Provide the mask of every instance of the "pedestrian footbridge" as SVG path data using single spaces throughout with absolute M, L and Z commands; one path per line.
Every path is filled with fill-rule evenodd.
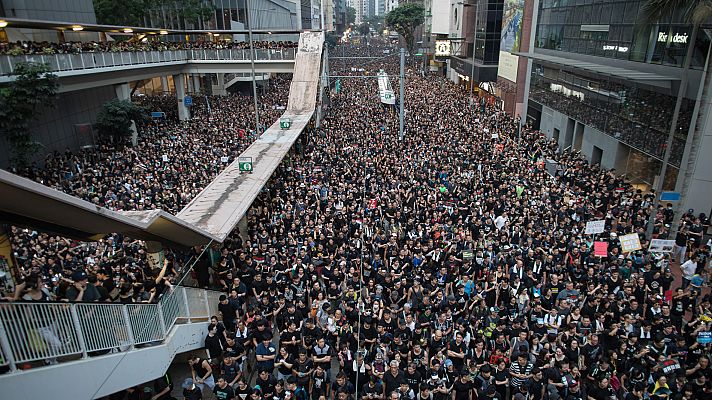
M 203 348 L 210 316 L 217 314 L 219 292 L 185 287 L 176 287 L 156 304 L 36 303 L 13 303 L 0 305 L 0 367 L 8 372 L 0 375 L 0 385 L 5 399 L 37 399 L 46 398 L 69 399 L 92 399 L 108 395 L 162 376 L 178 354 Z
M 242 73 L 251 72 L 252 64 L 249 49 L 192 49 L 186 50 L 143 51 L 131 52 L 91 52 L 72 54 L 42 54 L 13 56 L 9 55 L 0 55 L 0 84 L 15 79 L 12 75 L 19 63 L 39 63 L 48 65 L 51 72 L 57 75 L 59 80 L 59 92 L 68 92 L 168 75 L 218 73 Z M 255 73 L 293 73 L 296 48 L 284 48 L 282 49 L 252 49 Z

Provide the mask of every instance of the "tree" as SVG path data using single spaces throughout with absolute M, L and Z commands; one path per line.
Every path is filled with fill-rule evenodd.
M 331 49 L 335 48 L 339 41 L 339 35 L 337 35 L 331 32 L 327 32 L 325 37 L 325 41 L 327 45 L 328 48 Z
M 701 24 L 712 18 L 712 0 L 648 0 L 643 7 L 643 15 L 636 29 L 640 32 L 642 28 L 656 24 L 675 15 L 681 15 L 687 22 L 692 23 L 693 27 L 683 64 L 683 69 L 675 106 L 668 136 L 660 174 L 656 187 L 656 193 L 661 193 L 664 187 L 667 168 L 672 150 L 673 139 L 676 131 L 682 102 L 685 96 L 688 83 L 688 75 L 699 29 Z M 652 210 L 646 233 L 647 240 L 652 239 L 656 213 Z M 695 141 L 701 133 L 696 129 L 692 140 Z M 674 234 L 677 227 L 673 225 L 670 234 Z M 676 216 L 675 223 L 680 220 Z
M 424 9 L 422 5 L 415 3 L 405 3 L 390 11 L 386 16 L 385 20 L 387 25 L 399 33 L 405 40 L 409 53 L 413 54 L 415 42 L 414 37 L 414 30 L 424 22 Z
M 346 11 L 346 25 L 350 25 L 355 23 L 356 17 L 356 9 L 350 6 L 347 6 Z
M 97 116 L 97 120 L 95 125 L 100 135 L 108 137 L 112 139 L 114 143 L 121 144 L 131 135 L 132 131 L 131 127 L 133 121 L 143 119 L 145 115 L 145 110 L 141 107 L 129 101 L 125 100 L 114 99 L 105 103 Z
M 370 28 L 371 28 L 368 22 L 364 22 L 358 26 L 358 32 L 363 36 L 368 37 L 368 36 L 370 32 Z
M 46 64 L 21 63 L 16 65 L 13 74 L 16 78 L 4 87 L 0 88 L 0 132 L 5 135 L 12 149 L 12 164 L 17 167 L 26 167 L 30 158 L 42 145 L 33 139 L 30 133 L 29 124 L 42 108 L 55 106 L 54 100 L 56 96 L 58 87 L 58 79 L 56 75 L 49 73 L 50 69 Z

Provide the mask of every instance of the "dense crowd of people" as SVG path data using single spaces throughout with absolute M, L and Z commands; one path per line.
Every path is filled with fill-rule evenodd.
M 148 111 L 165 111 L 166 118 L 148 120 L 140 124 L 141 138 L 136 147 L 107 143 L 75 152 L 68 150 L 47 155 L 44 166 L 15 172 L 48 186 L 109 209 L 127 211 L 161 209 L 176 214 L 256 138 L 253 99 L 248 95 L 196 96 L 190 121 L 179 122 L 175 113 L 176 101 L 175 96 L 135 97 Z M 75 300 L 68 291 L 72 286 L 71 276 L 78 267 L 88 267 L 90 282 L 97 285 L 96 272 L 105 271 L 115 284 L 99 297 L 91 287 L 92 299 L 104 301 L 109 293 L 112 301 L 147 301 L 153 285 L 143 243 L 116 233 L 99 242 L 83 243 L 38 231 L 13 227 L 11 237 L 16 260 L 26 274 L 25 286 L 20 285 L 14 294 L 8 292 L 7 297 L 19 299 L 27 296 L 22 290 L 49 285 L 49 297 L 59 300 Z M 267 120 L 277 119 L 286 103 L 290 79 L 279 76 L 270 80 L 268 90 L 259 98 L 260 114 Z M 190 254 L 177 254 L 166 277 L 174 279 Z
M 176 42 L 156 40 L 137 41 L 128 40 L 126 41 L 107 41 L 103 42 L 89 41 L 70 41 L 61 43 L 45 41 L 41 42 L 33 41 L 0 42 L 0 55 L 6 55 L 69 54 L 100 52 L 126 52 L 149 51 L 181 50 L 192 49 L 250 49 L 250 43 L 243 41 L 230 41 L 224 40 L 184 41 Z M 290 41 L 253 41 L 253 48 L 264 49 L 277 49 L 295 48 L 298 43 Z
M 498 110 L 481 106 L 468 92 L 436 75 L 422 76 L 410 69 L 407 74 L 405 138 L 399 141 L 397 109 L 379 103 L 375 80 L 342 78 L 339 94 L 332 92 L 330 109 L 321 128 L 308 131 L 303 148 L 280 166 L 247 214 L 247 231 L 238 231 L 199 258 L 194 268 L 199 284 L 223 291 L 217 316 L 212 317 L 205 342 L 207 358 L 196 354 L 189 359 L 192 378 L 182 384 L 184 397 L 253 400 L 386 400 L 559 399 L 570 400 L 703 399 L 712 396 L 710 344 L 698 342 L 698 333 L 710 331 L 712 318 L 708 287 L 710 247 L 704 236 L 707 217 L 686 213 L 676 238 L 675 257 L 647 252 L 646 224 L 650 213 L 656 213 L 655 237 L 666 238 L 674 217 L 667 205 L 656 206 L 654 194 L 642 192 L 611 172 L 590 165 L 578 152 L 557 153 L 556 143 L 526 125 L 517 140 L 518 121 Z M 60 179 L 73 155 L 32 174 L 35 179 L 110 207 L 178 208 L 219 170 L 198 146 L 181 149 L 187 159 L 184 171 L 166 172 L 152 143 L 171 143 L 170 130 L 157 130 L 144 148 L 133 149 L 125 161 L 84 162 L 69 183 Z M 102 257 L 80 258 L 65 252 L 56 258 L 31 262 L 40 270 L 53 270 L 46 264 L 69 261 L 78 278 L 89 277 L 106 290 L 117 277 L 117 270 L 102 268 Z M 372 75 L 381 68 L 397 79 L 397 58 L 389 57 L 345 64 L 339 75 Z M 594 238 L 607 244 L 604 255 L 593 254 L 594 237 L 585 234 L 586 221 L 605 219 L 605 231 Z M 638 233 L 642 250 L 623 252 L 619 236 Z M 173 381 L 164 377 L 155 382 L 156 398 L 169 399 Z M 143 189 L 146 171 L 171 185 Z M 37 237 L 27 248 L 70 247 L 49 238 L 42 244 Z M 122 249 L 136 247 L 132 260 L 142 259 L 140 243 L 124 237 Z M 543 163 L 549 159 L 558 161 L 561 172 L 550 176 Z M 195 116 L 193 130 L 201 131 L 209 116 Z M 104 250 L 118 248 L 115 242 L 103 241 Z M 211 109 L 230 107 L 231 98 Z M 119 267 L 118 280 L 129 276 Z M 673 272 L 680 261 L 682 277 Z M 168 272 L 147 271 L 160 278 Z M 51 287 L 34 290 L 50 294 Z M 85 171 L 106 168 L 101 174 Z

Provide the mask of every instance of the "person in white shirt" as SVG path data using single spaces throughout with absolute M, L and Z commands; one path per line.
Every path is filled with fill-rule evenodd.
M 684 289 L 688 287 L 692 278 L 695 274 L 699 257 L 696 253 L 688 260 L 681 265 L 681 269 L 683 277 L 682 287 Z

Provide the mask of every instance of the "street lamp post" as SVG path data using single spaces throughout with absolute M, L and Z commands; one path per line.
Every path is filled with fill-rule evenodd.
M 250 56 L 252 79 L 253 96 L 254 102 L 255 111 L 256 131 L 258 136 L 261 134 L 260 125 L 258 105 L 257 92 L 256 85 L 255 64 L 254 43 L 253 45 L 252 25 L 253 23 L 251 10 L 252 1 L 248 1 L 247 13 Z

